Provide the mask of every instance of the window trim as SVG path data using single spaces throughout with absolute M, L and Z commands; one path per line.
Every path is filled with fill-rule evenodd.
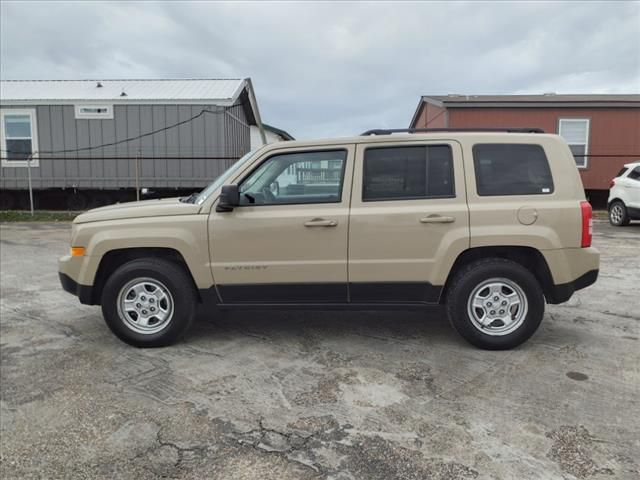
M 453 149 L 450 143 L 426 143 L 422 144 L 397 145 L 391 145 L 377 146 L 373 145 L 365 147 L 362 154 L 362 172 L 361 195 L 361 200 L 363 203 L 378 202 L 403 201 L 420 200 L 431 200 L 457 198 L 455 180 L 455 171 Z M 451 161 L 452 187 L 452 194 L 446 195 L 417 196 L 411 197 L 390 197 L 371 199 L 365 199 L 365 172 L 366 154 L 368 150 L 396 148 L 410 148 L 421 147 L 426 149 L 433 146 L 445 146 L 449 149 Z
M 581 170 L 589 168 L 589 151 L 590 129 L 590 118 L 579 118 L 566 117 L 558 119 L 558 135 L 562 136 L 562 123 L 565 121 L 579 121 L 586 122 L 586 136 L 584 146 L 585 146 L 585 151 L 583 159 L 583 164 L 581 165 L 576 162 L 577 168 Z M 582 143 L 571 143 L 567 142 L 568 145 L 583 145 Z M 575 155 L 574 158 L 575 161 Z
M 109 104 L 77 104 L 74 106 L 75 116 L 76 119 L 114 119 L 113 105 Z M 84 108 L 106 108 L 108 112 L 104 113 L 83 113 L 81 110 Z
M 299 203 L 301 202 L 287 203 L 257 204 L 239 205 L 233 208 L 277 207 L 280 206 L 303 205 L 319 205 L 338 204 L 342 203 L 342 199 L 344 191 L 344 182 L 347 164 L 349 157 L 349 149 L 344 147 L 328 148 L 307 150 L 305 149 L 300 150 L 276 151 L 266 157 L 261 161 L 237 182 L 239 190 L 244 181 L 248 178 L 264 164 L 274 157 L 285 155 L 289 155 L 309 153 L 334 152 L 344 152 L 345 155 L 341 171 L 340 182 L 340 193 L 338 199 L 335 201 Z
M 37 122 L 36 109 L 15 109 L 11 108 L 7 109 L 0 109 L 0 147 L 2 151 L 0 155 L 1 160 L 0 165 L 3 167 L 27 167 L 29 162 L 31 167 L 39 167 L 38 138 Z M 9 160 L 6 153 L 8 150 L 6 142 L 5 127 L 5 117 L 12 115 L 27 115 L 30 117 L 31 135 L 31 148 L 33 153 L 30 162 L 23 160 Z
M 499 142 L 479 142 L 472 145 L 472 160 L 474 172 L 473 176 L 475 184 L 475 192 L 478 197 L 524 197 L 542 195 L 554 195 L 556 191 L 555 186 L 555 180 L 547 152 L 543 145 L 539 143 Z M 496 145 L 515 146 L 531 146 L 538 147 L 543 153 L 551 179 L 551 190 L 548 192 L 522 193 L 510 194 L 503 194 L 499 193 L 495 194 L 484 194 L 480 193 L 479 189 L 478 172 L 476 154 L 475 155 L 476 147 L 485 145 L 498 146 Z

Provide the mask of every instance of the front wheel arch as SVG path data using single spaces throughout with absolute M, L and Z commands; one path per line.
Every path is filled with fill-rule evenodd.
M 129 261 L 117 268 L 109 278 L 102 293 L 101 305 L 104 318 L 109 329 L 124 342 L 137 347 L 160 347 L 170 345 L 181 339 L 188 330 L 194 319 L 196 308 L 196 290 L 189 284 L 187 272 L 175 263 L 161 258 L 147 258 Z M 163 310 L 162 301 L 166 302 Z
M 106 252 L 101 259 L 96 273 L 91 296 L 91 304 L 96 305 L 100 304 L 103 289 L 110 276 L 122 265 L 133 260 L 144 259 L 163 259 L 171 262 L 181 267 L 189 277 L 192 285 L 197 295 L 198 302 L 202 303 L 199 292 L 192 274 L 183 256 L 178 250 L 170 248 L 148 247 L 136 247 L 113 250 Z

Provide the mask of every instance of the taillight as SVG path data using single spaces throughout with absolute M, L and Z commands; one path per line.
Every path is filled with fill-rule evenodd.
M 613 188 L 615 185 L 615 179 L 613 179 L 610 181 L 609 188 L 609 189 Z
M 581 248 L 590 247 L 592 242 L 593 226 L 592 207 L 588 201 L 582 201 L 580 205 L 581 209 L 582 223 L 582 227 Z

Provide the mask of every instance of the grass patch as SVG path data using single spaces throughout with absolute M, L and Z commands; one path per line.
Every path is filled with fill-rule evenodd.
M 34 211 L 34 215 L 32 216 L 30 211 L 14 210 L 0 210 L 0 222 L 69 222 L 82 212 L 60 211 Z

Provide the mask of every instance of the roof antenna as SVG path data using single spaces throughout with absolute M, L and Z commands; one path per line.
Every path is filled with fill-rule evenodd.
M 99 80 L 96 85 L 96 88 L 102 88 L 103 86 L 101 82 Z
M 127 95 L 125 91 L 124 90 L 123 88 L 121 95 L 120 93 L 120 97 L 126 97 Z

